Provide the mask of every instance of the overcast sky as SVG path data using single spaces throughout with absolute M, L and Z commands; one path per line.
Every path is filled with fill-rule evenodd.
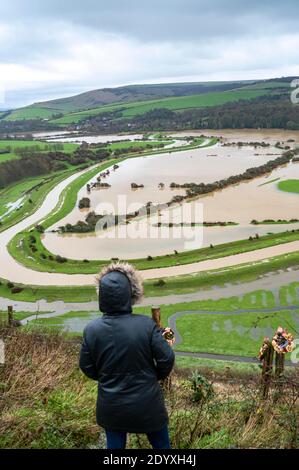
M 92 89 L 139 83 L 249 79 L 266 78 L 291 75 L 299 76 L 299 0 L 149 0 L 7 0 L 0 3 L 0 87 L 6 94 L 0 93 L 0 108 L 20 106 L 37 101 L 67 96 Z

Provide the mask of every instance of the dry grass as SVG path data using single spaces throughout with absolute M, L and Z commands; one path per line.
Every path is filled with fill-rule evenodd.
M 85 447 L 96 442 L 98 435 L 98 429 L 94 419 L 94 409 L 92 405 L 96 392 L 96 383 L 87 380 L 78 370 L 78 356 L 79 346 L 78 342 L 66 340 L 63 336 L 57 333 L 34 330 L 27 332 L 17 329 L 2 329 L 0 336 L 5 339 L 5 367 L 0 367 L 0 447 L 44 447 Z
M 67 339 L 57 332 L 42 330 L 27 330 L 12 328 L 0 328 L 0 337 L 5 338 L 6 364 L 0 370 L 0 448 L 88 448 L 98 446 L 99 429 L 95 422 L 95 403 L 98 384 L 85 378 L 78 368 L 78 355 L 80 345 L 77 340 Z M 190 379 L 191 370 L 179 369 L 174 372 L 172 390 L 166 396 L 170 419 L 170 431 L 173 448 L 295 448 L 298 444 L 298 369 L 285 379 L 284 394 L 276 396 L 274 388 L 268 401 L 260 401 L 259 375 L 253 374 L 236 373 L 231 369 L 225 369 L 222 374 L 204 368 L 200 372 L 213 383 L 214 395 L 210 400 L 194 402 Z M 129 448 L 148 448 L 149 445 L 144 435 L 129 435 Z M 104 447 L 105 443 L 101 432 L 100 437 L 100 446 Z

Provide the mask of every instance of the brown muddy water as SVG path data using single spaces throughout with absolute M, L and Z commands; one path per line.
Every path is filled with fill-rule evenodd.
M 247 168 L 275 158 L 281 152 L 275 148 L 257 149 L 246 147 L 237 151 L 235 147 L 222 147 L 218 145 L 214 147 L 128 160 L 122 163 L 119 169 L 110 174 L 111 189 L 92 192 L 92 207 L 96 208 L 102 200 L 115 201 L 117 194 L 123 193 L 129 200 L 141 205 L 149 200 L 162 202 L 169 201 L 169 196 L 180 193 L 167 188 L 160 191 L 156 185 L 160 182 L 202 182 L 213 181 L 227 175 L 239 173 Z M 253 180 L 198 199 L 203 211 L 199 211 L 197 221 L 233 221 L 240 224 L 236 226 L 204 228 L 202 241 L 201 227 L 197 226 L 198 234 L 197 244 L 218 243 L 243 238 L 256 233 L 279 232 L 299 224 L 287 225 L 250 226 L 251 219 L 278 218 L 286 219 L 298 218 L 299 196 L 278 191 L 277 184 L 273 179 L 299 178 L 299 164 L 295 163 L 281 168 L 264 177 Z M 166 238 L 138 239 L 134 238 L 120 239 L 113 239 L 90 236 L 61 236 L 47 232 L 44 242 L 50 250 L 61 255 L 79 259 L 88 258 L 109 259 L 113 257 L 140 257 L 171 252 L 175 249 L 191 249 L 185 246 L 185 240 L 172 239 L 170 234 L 176 230 L 170 229 Z M 0 277 L 25 284 L 48 285 L 86 285 L 95 284 L 94 275 L 74 275 L 40 272 L 34 271 L 19 264 L 9 255 L 6 247 L 14 235 L 45 218 L 50 211 L 54 209 L 64 188 L 79 175 L 72 175 L 50 192 L 37 212 L 9 229 L 0 234 Z M 147 270 L 142 272 L 144 279 L 152 279 L 161 276 L 171 276 L 227 267 L 242 263 L 255 262 L 295 251 L 299 250 L 299 241 L 214 260 L 166 268 Z M 290 138 L 299 142 L 299 132 L 265 131 L 207 131 L 206 135 L 222 135 L 224 143 L 228 139 L 235 141 L 268 141 L 273 144 L 278 141 L 286 143 Z M 133 222 L 128 226 L 134 231 L 134 225 L 148 225 L 151 229 L 155 220 L 147 221 Z M 131 191 L 130 182 L 144 184 L 146 188 L 135 191 Z M 82 220 L 83 216 L 76 208 L 68 220 L 76 220 L 77 216 Z M 164 221 L 168 214 L 163 210 L 157 220 Z M 187 220 L 180 218 L 180 213 L 175 213 L 173 221 Z M 185 208 L 195 206 L 195 202 L 182 204 Z M 78 197 L 84 195 L 84 187 Z
M 43 240 L 44 244 L 51 252 L 74 259 L 87 259 L 138 258 L 173 253 L 174 250 L 181 251 L 244 239 L 257 234 L 261 235 L 299 228 L 299 224 L 251 225 L 251 219 L 299 219 L 299 195 L 278 191 L 277 186 L 278 181 L 291 178 L 299 178 L 299 163 L 292 163 L 274 171 L 269 175 L 219 191 L 173 209 L 163 211 L 158 215 L 132 222 L 125 228 L 103 231 L 91 234 L 68 234 L 46 233 Z M 150 201 L 155 204 L 168 202 L 174 195 L 186 194 L 184 189 L 170 189 L 170 183 L 202 182 L 207 183 L 243 172 L 250 167 L 258 166 L 277 157 L 283 151 L 272 146 L 264 148 L 260 147 L 245 146 L 241 147 L 218 145 L 199 149 L 124 160 L 119 167 L 103 180 L 112 186 L 107 189 L 97 189 L 88 194 L 86 188 L 82 188 L 78 195 L 78 201 L 83 197 L 89 197 L 91 201 L 91 211 L 101 214 L 106 210 L 110 213 L 120 214 L 133 212 Z M 223 142 L 235 142 L 266 141 L 273 144 L 279 141 L 286 145 L 289 139 L 298 140 L 298 134 L 275 131 L 252 132 L 238 131 L 223 132 Z M 185 227 L 181 228 L 155 227 L 158 222 L 166 225 L 169 221 L 174 223 L 230 221 L 238 224 L 224 227 Z M 78 205 L 71 213 L 50 229 L 57 230 L 59 226 L 85 219 L 89 210 L 79 210 Z M 143 184 L 144 188 L 132 190 L 131 183 Z M 219 134 L 208 130 L 205 135 Z M 164 183 L 164 189 L 159 189 L 159 183 Z

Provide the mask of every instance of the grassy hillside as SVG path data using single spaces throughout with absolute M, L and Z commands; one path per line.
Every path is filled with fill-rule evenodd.
M 120 111 L 119 117 L 132 117 L 139 114 L 143 114 L 154 109 L 161 108 L 165 108 L 174 111 L 179 111 L 193 108 L 208 107 L 215 106 L 244 99 L 246 100 L 255 98 L 269 93 L 270 92 L 266 89 L 255 90 L 248 89 L 244 90 L 239 90 L 220 92 L 214 92 L 181 97 L 170 98 L 155 100 L 145 101 L 123 105 L 119 104 L 104 106 L 90 110 L 74 113 L 67 114 L 61 118 L 55 120 L 51 120 L 52 123 L 61 124 L 68 124 L 77 123 L 89 117 L 98 115 L 103 113 Z
M 97 393 L 97 383 L 84 377 L 78 366 L 78 355 L 81 341 L 70 340 L 60 335 L 44 330 L 29 330 L 1 327 L 0 332 L 5 341 L 6 364 L 0 368 L 0 448 L 105 448 L 104 431 L 97 426 L 95 420 L 95 405 Z M 261 402 L 259 385 L 260 375 L 255 373 L 236 372 L 222 364 L 222 370 L 213 370 L 203 366 L 204 361 L 200 360 L 192 369 L 181 369 L 177 367 L 172 379 L 172 390 L 166 394 L 166 401 L 169 414 L 169 425 L 172 447 L 180 449 L 215 448 L 295 448 L 297 444 L 296 416 L 298 409 L 296 402 L 298 394 L 289 377 L 285 379 L 283 397 L 275 401 L 272 397 Z M 131 434 L 128 441 L 128 448 L 151 448 L 145 436 Z M 202 397 L 197 393 L 195 387 L 204 384 Z M 292 377 L 296 385 L 299 376 L 294 373 Z
M 54 115 L 60 113 L 60 111 L 59 110 L 49 109 L 45 107 L 39 107 L 31 106 L 12 111 L 7 117 L 6 115 L 5 120 L 10 121 L 22 120 L 25 119 L 29 120 L 34 119 L 49 119 Z
M 157 107 L 166 107 L 173 110 L 187 109 L 191 107 L 212 106 L 225 103 L 236 99 L 233 90 L 244 93 L 239 99 L 250 99 L 261 95 L 253 93 L 267 94 L 276 90 L 280 91 L 289 87 L 290 79 L 273 79 L 275 80 L 227 82 L 176 83 L 172 84 L 134 85 L 116 88 L 110 88 L 90 91 L 71 97 L 39 103 L 12 111 L 9 115 L 2 115 L 6 121 L 37 119 L 52 119 L 61 113 L 67 117 L 60 119 L 55 119 L 55 123 L 66 124 L 79 122 L 90 115 L 95 115 L 104 111 L 114 111 L 118 109 L 124 112 L 124 116 L 136 115 L 138 111 L 142 113 Z M 182 98 L 178 103 L 171 101 Z
M 164 98 L 169 97 L 190 95 L 200 93 L 206 93 L 212 91 L 221 91 L 234 89 L 252 82 L 246 81 L 238 82 L 212 82 L 159 84 L 141 85 L 132 85 L 115 88 L 107 88 L 89 91 L 75 96 L 36 104 L 36 106 L 42 105 L 42 106 L 50 109 L 59 110 L 63 112 L 70 112 L 75 110 L 86 109 L 97 107 L 104 105 L 118 103 L 125 103 Z

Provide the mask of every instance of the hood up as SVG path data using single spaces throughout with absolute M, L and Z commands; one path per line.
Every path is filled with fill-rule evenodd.
M 135 268 L 127 263 L 112 263 L 112 264 L 104 268 L 101 272 L 98 278 L 99 286 L 99 307 L 101 312 L 108 314 L 132 313 L 132 306 L 142 298 L 143 290 L 141 278 Z

